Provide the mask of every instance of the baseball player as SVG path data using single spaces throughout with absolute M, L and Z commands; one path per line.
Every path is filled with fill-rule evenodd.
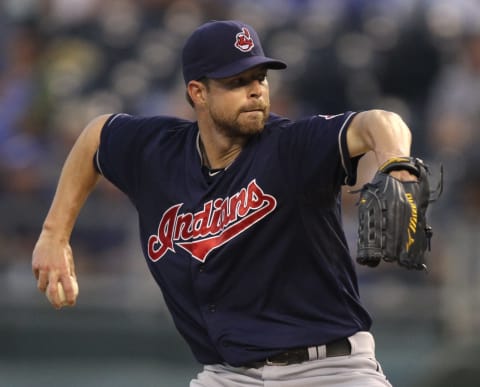
M 146 262 L 163 295 L 178 330 L 204 368 L 191 383 L 190 387 L 241 386 L 390 386 L 375 357 L 370 316 L 360 302 L 355 269 L 341 225 L 340 190 L 343 184 L 355 184 L 358 159 L 366 152 L 373 151 L 383 174 L 401 186 L 405 182 L 418 185 L 420 177 L 410 155 L 411 137 L 409 129 L 397 114 L 378 110 L 311 116 L 295 121 L 271 113 L 267 71 L 287 68 L 282 61 L 265 56 L 259 38 L 252 27 L 238 21 L 211 21 L 197 28 L 185 43 L 182 57 L 187 99 L 196 112 L 197 122 L 167 116 L 141 117 L 124 114 L 105 115 L 94 119 L 79 136 L 64 165 L 54 198 L 33 253 L 32 267 L 40 290 L 46 293 L 54 307 L 76 304 L 76 277 L 69 239 L 79 211 L 101 175 L 105 177 L 128 196 L 138 212 L 141 244 Z M 374 266 L 367 253 L 358 261 Z M 65 291 L 65 301 L 61 299 L 59 288 Z

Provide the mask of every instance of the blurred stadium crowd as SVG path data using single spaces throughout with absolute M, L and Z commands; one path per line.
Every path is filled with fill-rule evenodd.
M 395 283 L 415 287 L 421 282 L 423 294 L 433 295 L 438 304 L 431 313 L 443 333 L 455 338 L 472 338 L 480 327 L 480 160 L 480 4 L 478 0 L 254 0 L 4 0 L 0 5 L 0 199 L 0 277 L 9 297 L 1 302 L 28 302 L 32 297 L 14 291 L 21 287 L 11 276 L 33 283 L 33 277 L 18 274 L 29 271 L 31 252 L 54 191 L 60 168 L 74 140 L 89 120 L 99 114 L 119 111 L 145 115 L 164 114 L 191 117 L 193 112 L 184 99 L 184 84 L 181 76 L 180 51 L 184 39 L 196 26 L 209 19 L 240 19 L 254 26 L 262 38 L 267 55 L 284 59 L 289 65 L 288 70 L 270 75 L 274 111 L 294 118 L 309 114 L 332 114 L 344 111 L 377 108 L 392 110 L 402 115 L 414 133 L 413 153 L 430 163 L 435 178 L 440 161 L 445 169 L 444 195 L 430 211 L 434 234 L 430 276 L 420 277 L 385 264 L 375 271 L 359 268 L 361 280 L 366 289 L 371 282 L 379 294 Z M 72 242 L 81 282 L 103 274 L 123 276 L 125 286 L 142 264 L 137 239 L 135 215 L 126 200 L 107 183 L 102 182 L 81 214 Z M 345 222 L 353 250 L 355 243 L 355 201 L 346 194 Z M 365 176 L 372 172 L 365 162 Z

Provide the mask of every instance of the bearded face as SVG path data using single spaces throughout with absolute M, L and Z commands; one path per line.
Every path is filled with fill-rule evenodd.
M 264 103 L 256 103 L 234 109 L 230 107 L 225 108 L 217 105 L 210 108 L 210 116 L 217 129 L 228 137 L 247 137 L 253 135 L 262 131 L 268 118 L 270 107 Z
M 260 68 L 254 68 L 236 76 L 218 80 L 209 80 L 208 85 L 207 109 L 209 117 L 217 130 L 227 137 L 248 137 L 262 131 L 268 118 L 270 110 L 269 90 L 266 75 L 266 69 Z

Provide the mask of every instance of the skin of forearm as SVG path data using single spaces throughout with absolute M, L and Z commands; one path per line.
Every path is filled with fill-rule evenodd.
M 99 175 L 95 169 L 93 163 L 94 155 L 98 147 L 101 129 L 105 121 L 105 117 L 101 117 L 90 124 L 86 127 L 76 141 L 69 154 L 63 166 L 58 183 L 55 195 L 48 213 L 45 219 L 41 232 L 64 242 L 69 240 L 73 228 L 76 220 L 86 200 L 90 193 L 94 188 L 99 179 Z

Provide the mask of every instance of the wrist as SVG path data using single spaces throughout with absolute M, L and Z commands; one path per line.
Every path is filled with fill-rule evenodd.
M 414 174 L 407 170 L 393 170 L 389 172 L 389 175 L 396 179 L 400 181 L 406 182 L 407 181 L 418 181 L 418 177 Z
M 41 230 L 40 236 L 53 240 L 55 240 L 61 243 L 69 243 L 70 237 L 70 233 L 65 228 L 60 226 L 54 222 L 49 220 L 45 220 Z
M 379 168 L 380 172 L 389 173 L 393 171 L 407 171 L 419 177 L 419 171 L 417 163 L 419 160 L 413 157 L 407 156 L 398 156 L 390 158 L 380 165 Z

